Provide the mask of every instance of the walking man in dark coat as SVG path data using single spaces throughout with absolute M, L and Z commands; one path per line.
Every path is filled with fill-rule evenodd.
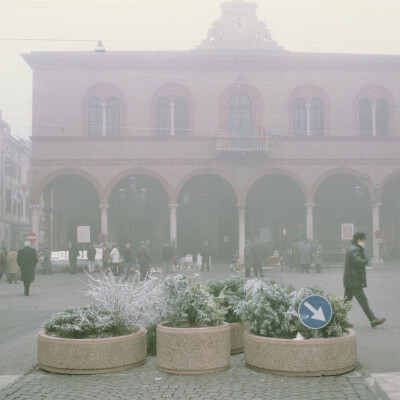
M 21 269 L 21 279 L 24 283 L 24 295 L 29 297 L 29 288 L 31 283 L 34 279 L 35 275 L 35 270 L 38 260 L 36 250 L 30 247 L 31 243 L 27 240 L 24 244 L 24 248 L 18 251 L 17 258 L 17 263 Z
M 260 239 L 258 237 L 254 239 L 254 243 L 252 247 L 253 265 L 254 273 L 254 277 L 264 277 L 263 272 L 263 256 L 264 254 L 262 246 L 260 242 Z
M 140 247 L 137 252 L 137 259 L 139 264 L 140 274 L 140 280 L 144 280 L 147 276 L 149 271 L 150 265 L 150 256 L 148 248 L 147 249 L 146 245 L 144 241 L 140 242 Z
M 366 268 L 365 268 L 369 261 L 364 254 L 364 249 L 366 242 L 366 233 L 358 232 L 354 234 L 352 242 L 348 250 L 347 250 L 343 280 L 345 289 L 344 297 L 346 301 L 351 301 L 353 297 L 355 297 L 370 321 L 371 325 L 373 328 L 384 323 L 386 319 L 384 318 L 376 318 L 369 306 L 368 301 L 364 293 L 363 288 L 367 286 L 366 281 Z

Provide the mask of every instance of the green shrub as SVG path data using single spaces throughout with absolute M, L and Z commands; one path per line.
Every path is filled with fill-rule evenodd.
M 297 291 L 292 288 L 286 289 L 276 284 L 266 281 L 255 279 L 247 281 L 245 285 L 245 299 L 239 302 L 235 309 L 236 313 L 245 321 L 249 323 L 251 333 L 260 336 L 292 339 L 299 333 L 305 338 L 310 338 L 314 337 L 315 331 L 302 324 L 298 314 L 298 310 L 301 302 L 307 297 L 314 294 L 323 295 L 323 292 L 317 288 L 303 288 Z M 318 336 L 326 338 L 331 337 L 339 337 L 346 333 L 346 326 L 348 326 L 347 314 L 353 305 L 349 302 L 345 302 L 343 298 L 338 297 L 329 293 L 326 297 L 330 303 L 332 308 L 332 317 L 329 323 L 323 328 L 318 331 Z
M 212 326 L 220 324 L 224 319 L 226 311 L 215 299 L 205 286 L 198 284 L 193 285 L 182 275 L 168 276 L 162 286 L 164 294 L 162 305 L 159 310 L 161 317 L 164 321 L 168 321 L 175 326 L 181 326 L 184 324 L 192 327 L 201 325 Z
M 233 276 L 228 279 L 222 279 L 222 278 L 207 282 L 207 287 L 209 291 L 220 305 L 227 310 L 224 320 L 229 323 L 243 322 L 242 321 L 241 317 L 234 311 L 238 303 L 245 298 L 244 284 L 245 282 L 243 278 L 238 276 Z
M 139 329 L 133 325 L 120 324 L 120 320 L 114 318 L 113 314 L 102 307 L 94 306 L 89 306 L 82 308 L 70 309 L 60 312 L 53 316 L 51 320 L 47 322 L 44 326 L 46 333 L 54 336 L 66 338 L 81 338 L 104 337 L 127 335 Z

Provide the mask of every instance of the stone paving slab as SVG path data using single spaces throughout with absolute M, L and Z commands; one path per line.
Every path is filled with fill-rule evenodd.
M 0 400 L 24 399 L 39 400 L 121 399 L 126 400 L 136 399 L 155 400 L 168 399 L 203 400 L 253 399 L 284 400 L 337 399 L 354 400 L 383 400 L 370 389 L 361 373 L 356 371 L 336 377 L 301 378 L 295 377 L 283 377 L 257 372 L 245 367 L 243 354 L 231 356 L 231 369 L 217 374 L 192 376 L 182 375 L 172 375 L 160 372 L 156 367 L 156 357 L 148 357 L 146 364 L 138 368 L 118 373 L 86 376 L 52 374 L 35 367 L 20 380 L 0 391 Z
M 23 376 L 21 375 L 0 375 L 0 391 L 7 386 L 11 384 Z
M 392 373 L 385 373 L 371 374 L 372 377 L 379 386 L 386 394 L 390 400 L 400 400 L 400 372 L 394 372 Z

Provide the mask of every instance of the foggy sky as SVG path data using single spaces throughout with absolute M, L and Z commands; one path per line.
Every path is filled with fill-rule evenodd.
M 103 40 L 106 50 L 186 50 L 194 48 L 204 40 L 213 21 L 220 18 L 220 0 L 0 0 L 0 107 L 5 121 L 9 123 L 13 135 L 25 137 L 31 135 L 32 72 L 19 55 L 33 51 L 93 51 L 98 40 Z M 287 50 L 296 51 L 352 53 L 400 54 L 400 0 L 255 0 L 258 5 L 258 18 L 264 21 L 271 32 L 272 38 Z

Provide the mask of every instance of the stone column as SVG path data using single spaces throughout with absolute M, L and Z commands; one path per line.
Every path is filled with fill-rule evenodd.
M 374 101 L 372 104 L 372 136 L 377 136 L 376 125 L 376 104 Z
M 307 203 L 305 204 L 306 208 L 306 238 L 311 241 L 313 241 L 313 208 L 315 207 L 315 203 Z
M 379 244 L 378 240 L 375 236 L 375 232 L 379 230 L 380 228 L 380 213 L 379 215 L 381 205 L 383 205 L 379 202 L 377 202 L 372 205 L 372 215 L 373 237 L 373 252 L 372 263 L 375 264 L 379 264 L 381 261 L 379 255 Z
M 173 242 L 177 245 L 177 212 L 178 204 L 169 204 L 168 206 L 170 210 L 170 243 Z
M 44 214 L 44 245 L 48 247 L 48 249 L 52 250 L 51 241 L 51 214 L 52 210 L 51 205 L 51 193 L 52 191 L 50 187 L 47 187 L 43 192 L 43 196 L 44 206 L 43 210 Z
M 106 119 L 107 107 L 107 103 L 103 103 L 101 104 L 102 108 L 102 136 L 106 136 Z
M 170 103 L 170 107 L 171 117 L 170 115 L 171 123 L 171 133 L 170 131 L 171 136 L 175 136 L 175 113 L 174 111 L 175 107 L 175 103 L 173 102 Z
M 100 204 L 99 206 L 101 210 L 101 233 L 103 233 L 106 235 L 108 235 L 108 212 L 109 204 Z
M 308 103 L 306 105 L 306 112 L 307 130 L 307 136 L 311 136 L 311 105 L 312 104 Z
M 30 205 L 31 215 L 31 231 L 36 234 L 36 241 L 33 243 L 33 247 L 37 250 L 38 250 L 39 236 L 39 225 L 40 209 L 40 205 Z
M 238 211 L 238 220 L 239 240 L 238 244 L 239 246 L 239 250 L 238 255 L 239 253 L 239 259 L 243 261 L 244 259 L 245 234 L 245 211 L 246 205 L 244 204 L 239 204 L 237 205 Z

